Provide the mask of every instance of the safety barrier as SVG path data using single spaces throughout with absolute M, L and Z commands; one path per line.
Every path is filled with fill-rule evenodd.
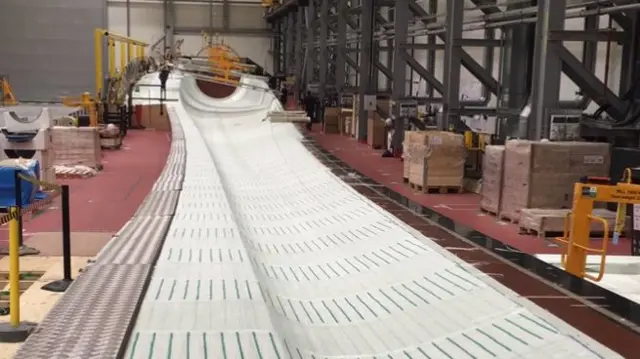
M 56 292 L 62 292 L 66 290 L 72 281 L 71 270 L 70 223 L 69 189 L 68 185 L 58 185 L 39 180 L 32 176 L 24 174 L 21 169 L 16 169 L 14 175 L 15 205 L 9 208 L 8 213 L 0 218 L 0 225 L 9 224 L 9 308 L 10 322 L 0 324 L 0 342 L 9 342 L 13 343 L 24 341 L 35 327 L 35 324 L 21 321 L 20 314 L 20 256 L 24 248 L 23 241 L 22 221 L 25 215 L 29 214 L 42 209 L 53 202 L 57 197 L 61 197 L 63 256 L 63 279 L 46 284 L 41 289 Z M 46 191 L 48 197 L 23 206 L 23 181 L 29 182 L 38 189 L 42 189 Z

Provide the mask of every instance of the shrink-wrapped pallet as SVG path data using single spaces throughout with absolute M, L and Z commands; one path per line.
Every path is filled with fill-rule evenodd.
M 500 205 L 500 217 L 515 222 L 519 221 L 522 208 L 540 208 L 553 209 L 570 208 L 572 204 L 573 186 L 582 176 L 607 176 L 609 171 L 610 155 L 610 145 L 603 143 L 575 142 L 538 142 L 523 140 L 511 140 L 506 143 L 505 150 L 503 186 Z
M 65 166 L 83 165 L 93 168 L 100 168 L 102 156 L 99 129 L 95 127 L 54 127 L 52 137 L 53 146 L 56 154 L 55 159 L 55 164 Z
M 409 169 L 409 183 L 420 188 L 425 192 L 431 188 L 444 188 L 459 189 L 463 188 L 464 172 L 464 168 L 467 151 L 464 145 L 464 139 L 462 135 L 450 132 L 436 131 L 428 131 L 424 132 L 416 132 L 412 137 L 412 145 Z
M 408 182 L 410 170 L 411 158 L 413 147 L 415 131 L 406 131 L 403 143 L 402 157 L 403 159 L 403 178 L 405 182 Z
M 481 209 L 496 215 L 500 212 L 500 200 L 502 189 L 504 169 L 504 159 L 505 147 L 498 145 L 491 145 L 485 147 L 482 170 L 482 196 L 480 204 Z
M 548 237 L 559 236 L 564 232 L 565 220 L 571 209 L 552 209 L 526 208 L 521 210 L 519 226 L 521 233 L 531 234 L 541 237 Z M 615 224 L 616 212 L 600 208 L 595 208 L 591 214 L 602 218 L 608 223 L 608 231 L 611 232 L 615 229 Z M 590 230 L 593 235 L 601 235 L 604 231 L 604 227 L 602 222 L 598 220 L 590 221 Z M 630 221 L 626 220 L 625 232 L 629 233 Z
M 357 94 L 353 94 L 352 111 L 351 127 L 350 132 L 353 137 L 357 137 L 358 132 L 359 114 L 358 107 L 359 109 L 359 95 Z

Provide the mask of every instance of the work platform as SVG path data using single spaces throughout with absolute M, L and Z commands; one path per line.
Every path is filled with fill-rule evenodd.
M 376 358 L 616 358 L 620 356 L 499 283 L 490 276 L 441 247 L 439 238 L 427 238 L 357 191 L 358 186 L 370 189 L 376 187 L 355 176 L 338 176 L 309 150 L 308 142 L 293 124 L 262 121 L 266 113 L 281 108 L 270 92 L 239 88 L 228 100 L 211 100 L 198 91 L 192 79 L 186 78 L 171 84 L 181 100 L 168 105 L 172 128 L 172 146 L 165 170 L 134 218 L 117 235 L 73 286 L 21 349 L 16 358 L 107 358 Z

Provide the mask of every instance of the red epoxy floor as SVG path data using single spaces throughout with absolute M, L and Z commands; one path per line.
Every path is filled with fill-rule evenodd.
M 81 179 L 58 179 L 58 184 L 68 184 L 70 188 L 71 216 L 71 228 L 73 232 L 116 232 L 131 218 L 154 184 L 165 165 L 170 146 L 170 136 L 169 132 L 137 130 L 130 130 L 123 142 L 122 148 L 117 151 L 103 151 L 103 162 L 104 168 L 96 177 Z M 31 234 L 41 232 L 59 232 L 61 228 L 60 200 L 58 198 L 46 211 L 32 218 L 26 217 L 24 224 L 25 240 Z M 6 225 L 0 233 L 0 245 L 7 243 Z
M 330 152 L 356 170 L 394 191 L 459 223 L 479 231 L 521 251 L 532 254 L 556 254 L 561 252 L 561 248 L 551 241 L 529 235 L 519 235 L 517 225 L 500 221 L 494 217 L 480 212 L 479 208 L 480 196 L 472 193 L 458 194 L 425 194 L 415 191 L 403 183 L 402 175 L 403 169 L 402 162 L 396 158 L 381 158 L 381 152 L 346 136 L 320 133 L 320 126 L 315 125 L 311 135 L 319 145 Z M 608 255 L 630 255 L 630 242 L 626 239 L 622 239 L 617 246 L 609 245 Z M 601 248 L 602 240 L 592 239 L 592 247 Z

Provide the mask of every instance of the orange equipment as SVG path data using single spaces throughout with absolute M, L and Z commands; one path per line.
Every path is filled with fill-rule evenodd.
M 9 106 L 15 106 L 18 102 L 7 79 L 3 77 L 0 77 L 0 92 L 2 96 L 0 99 L 0 105 Z
M 567 215 L 563 237 L 555 238 L 566 248 L 561 257 L 561 263 L 567 272 L 577 277 L 590 279 L 594 281 L 600 281 L 604 274 L 606 262 L 607 248 L 609 237 L 609 226 L 607 221 L 601 217 L 591 215 L 596 202 L 616 203 L 620 205 L 635 204 L 640 204 L 640 185 L 631 183 L 625 177 L 621 182 L 615 183 L 608 178 L 586 177 L 574 185 L 574 197 L 572 211 Z M 602 223 L 604 235 L 601 248 L 589 248 L 591 221 L 598 221 Z M 595 253 L 600 255 L 600 266 L 598 276 L 593 276 L 586 273 L 586 259 L 588 253 Z M 629 179 L 631 170 L 626 170 L 625 174 Z M 617 233 L 622 230 L 620 228 L 616 228 Z
M 63 97 L 62 101 L 64 105 L 72 107 L 80 107 L 84 109 L 88 113 L 89 117 L 90 126 L 94 127 L 98 126 L 98 107 L 95 100 L 91 96 L 90 92 L 84 92 L 81 96 L 77 97 Z

